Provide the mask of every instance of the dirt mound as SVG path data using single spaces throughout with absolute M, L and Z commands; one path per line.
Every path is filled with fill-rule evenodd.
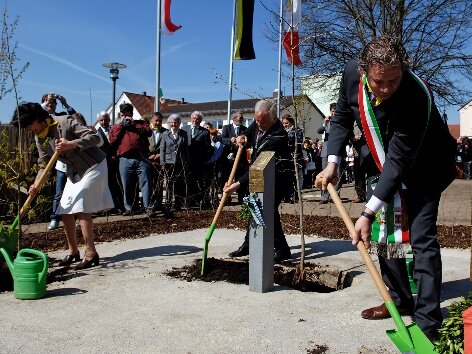
M 342 289 L 350 285 L 352 278 L 350 272 L 341 272 L 311 263 L 305 264 L 305 276 L 302 282 L 295 281 L 296 269 L 297 264 L 289 262 L 274 265 L 274 282 L 279 285 L 288 287 L 305 292 L 314 292 L 327 293 Z M 208 258 L 205 267 L 205 275 L 201 275 L 202 264 L 202 260 L 198 259 L 193 263 L 180 268 L 174 268 L 164 273 L 168 276 L 188 281 L 203 281 L 207 282 L 224 281 L 236 284 L 249 284 L 249 264 L 248 260 L 223 259 Z

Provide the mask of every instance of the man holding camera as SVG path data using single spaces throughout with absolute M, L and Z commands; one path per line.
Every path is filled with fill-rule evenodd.
M 124 103 L 120 105 L 120 122 L 112 127 L 110 134 L 110 139 L 112 154 L 119 158 L 119 170 L 124 192 L 124 204 L 126 211 L 121 215 L 126 216 L 133 215 L 136 210 L 136 195 L 135 182 L 137 177 L 139 181 L 139 187 L 142 194 L 143 204 L 147 214 L 152 216 L 153 212 L 151 205 L 152 187 L 152 169 L 151 164 L 147 158 L 149 151 L 149 138 L 152 134 L 149 123 L 142 119 L 133 119 L 133 106 L 129 103 Z
M 46 110 L 49 114 L 57 116 L 66 115 L 71 115 L 77 112 L 69 105 L 64 97 L 50 92 L 51 93 L 47 93 L 42 96 L 42 103 L 41 105 L 44 110 Z M 57 104 L 57 100 L 59 100 L 64 108 L 65 108 L 67 112 L 56 112 Z

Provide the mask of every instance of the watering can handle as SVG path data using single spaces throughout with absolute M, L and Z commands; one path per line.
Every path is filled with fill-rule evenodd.
M 36 185 L 36 187 L 39 193 L 39 191 L 42 187 L 49 176 L 50 171 L 51 171 L 55 164 L 58 158 L 60 153 L 56 150 L 53 155 L 47 164 L 45 168 Z M 19 218 L 21 219 L 29 208 L 29 207 L 35 196 L 33 195 L 29 195 L 26 201 L 21 209 L 19 214 Z
M 45 253 L 34 249 L 23 248 L 25 249 L 22 249 L 18 252 L 17 257 L 19 257 L 25 254 L 32 254 L 40 257 L 43 261 L 43 269 L 39 275 L 38 278 L 38 282 L 42 281 L 44 276 L 46 276 L 47 272 L 48 263 L 48 259 Z

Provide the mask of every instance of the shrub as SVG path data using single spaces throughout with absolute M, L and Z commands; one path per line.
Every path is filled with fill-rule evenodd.
M 464 339 L 464 328 L 462 315 L 465 310 L 472 306 L 472 291 L 466 297 L 462 297 L 461 301 L 454 302 L 448 307 L 449 317 L 444 321 L 442 326 L 439 330 L 440 335 L 440 339 L 434 343 L 438 353 L 446 353 L 450 354 L 457 353 L 464 353 L 463 343 Z

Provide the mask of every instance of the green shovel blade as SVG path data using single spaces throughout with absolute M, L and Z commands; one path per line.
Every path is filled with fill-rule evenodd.
M 402 353 L 429 354 L 435 353 L 434 346 L 418 326 L 414 323 L 407 326 L 404 323 L 393 301 L 387 301 L 385 304 L 391 316 L 397 327 L 397 330 L 388 330 L 387 334 Z
M 387 330 L 387 334 L 391 339 L 398 349 L 403 353 L 428 354 L 436 354 L 438 353 L 434 350 L 434 346 L 419 327 L 414 323 L 406 326 L 407 332 L 408 330 L 409 337 L 413 343 L 413 346 L 407 343 L 408 341 L 396 330 Z
M 205 267 L 207 258 L 208 246 L 209 243 L 213 233 L 216 226 L 216 224 L 214 223 L 212 223 L 209 228 L 206 235 L 205 240 L 202 258 L 202 263 L 201 274 L 202 276 L 205 275 Z

